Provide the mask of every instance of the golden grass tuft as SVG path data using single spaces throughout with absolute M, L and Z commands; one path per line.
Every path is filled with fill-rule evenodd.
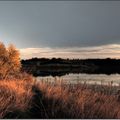
M 42 93 L 46 101 L 45 103 L 47 103 L 49 107 L 46 108 L 47 113 L 50 118 L 87 118 L 91 119 L 95 118 L 97 119 L 104 118 L 120 118 L 120 102 L 117 95 L 112 95 L 104 94 L 104 92 L 96 92 L 81 85 L 76 85 L 76 87 L 72 88 L 68 85 L 63 85 L 62 87 L 59 83 L 59 85 L 51 85 L 46 83 L 40 82 L 37 86 L 39 90 L 41 90 Z
M 115 118 L 120 118 L 120 104 L 119 95 L 116 95 L 110 94 L 109 90 L 105 90 L 105 92 L 100 90 L 96 90 L 96 86 L 95 89 L 91 89 L 86 85 L 78 84 L 74 86 L 72 85 L 67 85 L 56 82 L 55 84 L 51 84 L 46 82 L 37 81 L 37 82 L 30 76 L 26 74 L 16 79 L 10 80 L 1 80 L 0 83 L 0 118 L 80 118 L 78 119 L 85 118 L 93 119 L 94 118 L 99 119 L 103 118 L 105 119 L 110 118 L 108 119 Z M 103 86 L 100 87 L 103 88 Z
M 32 88 L 32 87 L 34 83 L 32 82 L 33 81 L 29 82 L 25 80 L 1 80 L 0 83 L 0 118 L 4 118 L 7 117 L 8 113 L 10 115 L 14 113 L 17 114 L 17 112 L 22 113 L 26 112 L 30 107 L 30 103 L 33 95 Z M 16 115 L 15 117 L 17 117 Z M 18 115 L 19 117 L 19 114 Z

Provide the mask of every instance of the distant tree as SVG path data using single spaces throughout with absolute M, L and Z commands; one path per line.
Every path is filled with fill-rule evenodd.
M 20 72 L 21 65 L 20 61 L 20 57 L 18 56 L 20 56 L 19 52 L 12 44 L 7 47 L 9 48 L 6 48 L 4 44 L 0 42 L 0 79 L 5 79 L 10 75 L 16 74 L 19 70 Z

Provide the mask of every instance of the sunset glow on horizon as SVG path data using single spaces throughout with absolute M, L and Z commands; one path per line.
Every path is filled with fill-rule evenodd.
M 119 59 L 120 57 L 120 45 L 118 44 L 111 44 L 107 45 L 100 46 L 86 47 L 75 47 L 69 48 L 71 47 L 63 48 L 51 48 L 47 47 L 43 48 L 28 48 L 20 49 L 21 57 L 23 59 L 28 59 L 36 57 L 39 58 L 45 57 L 46 58 L 53 58 L 53 57 L 57 58 L 61 58 L 78 59 L 95 58 L 114 58 Z

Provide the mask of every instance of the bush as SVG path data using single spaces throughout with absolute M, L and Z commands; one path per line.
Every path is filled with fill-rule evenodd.
M 12 44 L 7 47 L 1 42 L 0 43 L 0 79 L 5 79 L 9 77 L 7 76 L 11 76 L 9 75 L 15 74 L 20 71 L 21 65 L 20 61 L 20 57 L 18 56 L 20 56 L 19 52 Z

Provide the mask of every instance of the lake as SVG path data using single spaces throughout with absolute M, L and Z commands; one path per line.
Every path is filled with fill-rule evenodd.
M 79 74 L 69 74 L 59 77 L 47 76 L 43 76 L 45 77 L 41 76 L 37 77 L 37 80 L 43 80 L 49 82 L 55 82 L 56 80 L 60 80 L 62 83 L 67 84 L 72 84 L 83 83 L 90 84 L 105 85 L 110 85 L 112 83 L 113 86 L 120 86 L 120 74 L 113 74 L 109 75 L 103 74 L 87 74 L 81 73 Z

